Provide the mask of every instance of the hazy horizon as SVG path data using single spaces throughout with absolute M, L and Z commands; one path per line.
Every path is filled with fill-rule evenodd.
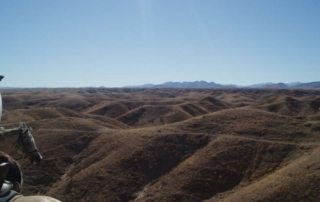
M 144 85 L 160 85 L 172 82 L 174 83 L 176 82 L 180 83 L 187 82 L 201 82 L 203 81 L 209 83 L 213 82 L 214 83 L 224 85 L 226 86 L 231 85 L 241 88 L 244 87 L 248 87 L 256 85 L 261 85 L 276 84 L 283 83 L 289 86 L 289 87 L 293 84 L 300 84 L 307 83 L 320 82 L 320 81 L 300 82 L 301 81 L 291 82 L 280 82 L 282 81 L 276 82 L 263 82 L 253 83 L 246 85 L 242 85 L 234 83 L 218 83 L 214 81 L 196 80 L 194 81 L 168 81 L 160 83 L 144 83 L 131 85 L 119 86 L 106 86 L 102 85 L 98 86 L 99 85 L 93 86 L 95 85 L 79 86 L 33 86 L 29 87 L 19 86 L 15 86 L 1 85 L 1 83 L 6 83 L 4 82 L 0 82 L 0 89 L 3 88 L 3 89 L 8 88 L 131 88 L 140 87 Z
M 45 0 L 11 1 L 0 1 L 0 74 L 7 77 L 0 83 L 0 87 L 119 87 L 139 85 L 150 83 L 158 84 L 170 81 L 178 82 L 202 80 L 224 84 L 247 85 L 270 82 L 278 83 L 307 82 L 319 81 L 320 69 L 320 1 L 312 0 L 301 1 L 297 0 L 276 1 L 232 0 L 221 1 L 209 0 L 198 1 L 194 0 L 134 0 L 130 1 L 102 0 L 86 1 L 82 0 L 54 1 Z

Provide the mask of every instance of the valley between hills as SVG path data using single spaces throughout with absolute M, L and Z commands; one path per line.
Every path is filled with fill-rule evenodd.
M 66 202 L 133 201 L 137 202 L 148 201 L 206 201 L 210 202 L 223 201 L 320 201 L 320 91 L 312 90 L 274 90 L 240 89 L 220 90 L 188 89 L 127 89 L 80 88 L 76 89 L 2 89 L 4 113 L 2 125 L 8 126 L 21 121 L 27 122 L 33 129 L 35 140 L 45 159 L 38 165 L 31 165 L 27 159 L 21 158 L 10 145 L 4 145 L 0 148 L 18 159 L 22 166 L 24 177 L 24 194 L 46 194 Z

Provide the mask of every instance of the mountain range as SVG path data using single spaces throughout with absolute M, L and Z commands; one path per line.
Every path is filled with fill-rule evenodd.
M 135 86 L 128 86 L 131 88 L 162 88 L 160 89 L 167 88 L 173 88 L 184 89 L 188 88 L 193 89 L 235 89 L 239 88 L 250 89 L 320 89 L 320 81 L 304 83 L 299 82 L 289 83 L 271 83 L 273 82 L 256 84 L 246 86 L 242 86 L 230 84 L 230 85 L 221 84 L 213 82 L 201 81 L 190 81 L 188 82 L 167 82 L 160 84 L 147 84 Z

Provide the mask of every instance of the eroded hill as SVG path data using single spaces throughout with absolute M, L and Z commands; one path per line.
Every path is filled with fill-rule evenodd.
M 251 201 L 320 201 L 320 91 L 274 90 L 186 90 L 78 89 L 23 89 L 3 91 L 5 113 L 4 124 L 8 124 L 22 120 L 28 122 L 34 129 L 35 138 L 45 158 L 39 166 L 31 166 L 27 160 L 20 159 L 25 175 L 24 194 L 39 193 L 48 194 L 66 202 L 79 201 Z M 19 158 L 14 152 L 5 147 L 14 157 Z

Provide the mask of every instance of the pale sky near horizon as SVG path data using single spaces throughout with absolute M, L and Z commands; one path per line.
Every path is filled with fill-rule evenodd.
M 9 87 L 71 87 L 98 86 L 115 87 L 148 83 L 160 83 L 168 81 L 188 81 L 203 80 L 226 84 L 244 85 L 267 82 L 307 82 L 320 81 L 320 0 L 170 0 L 0 0 L 0 74 L 7 76 L 0 85 Z

